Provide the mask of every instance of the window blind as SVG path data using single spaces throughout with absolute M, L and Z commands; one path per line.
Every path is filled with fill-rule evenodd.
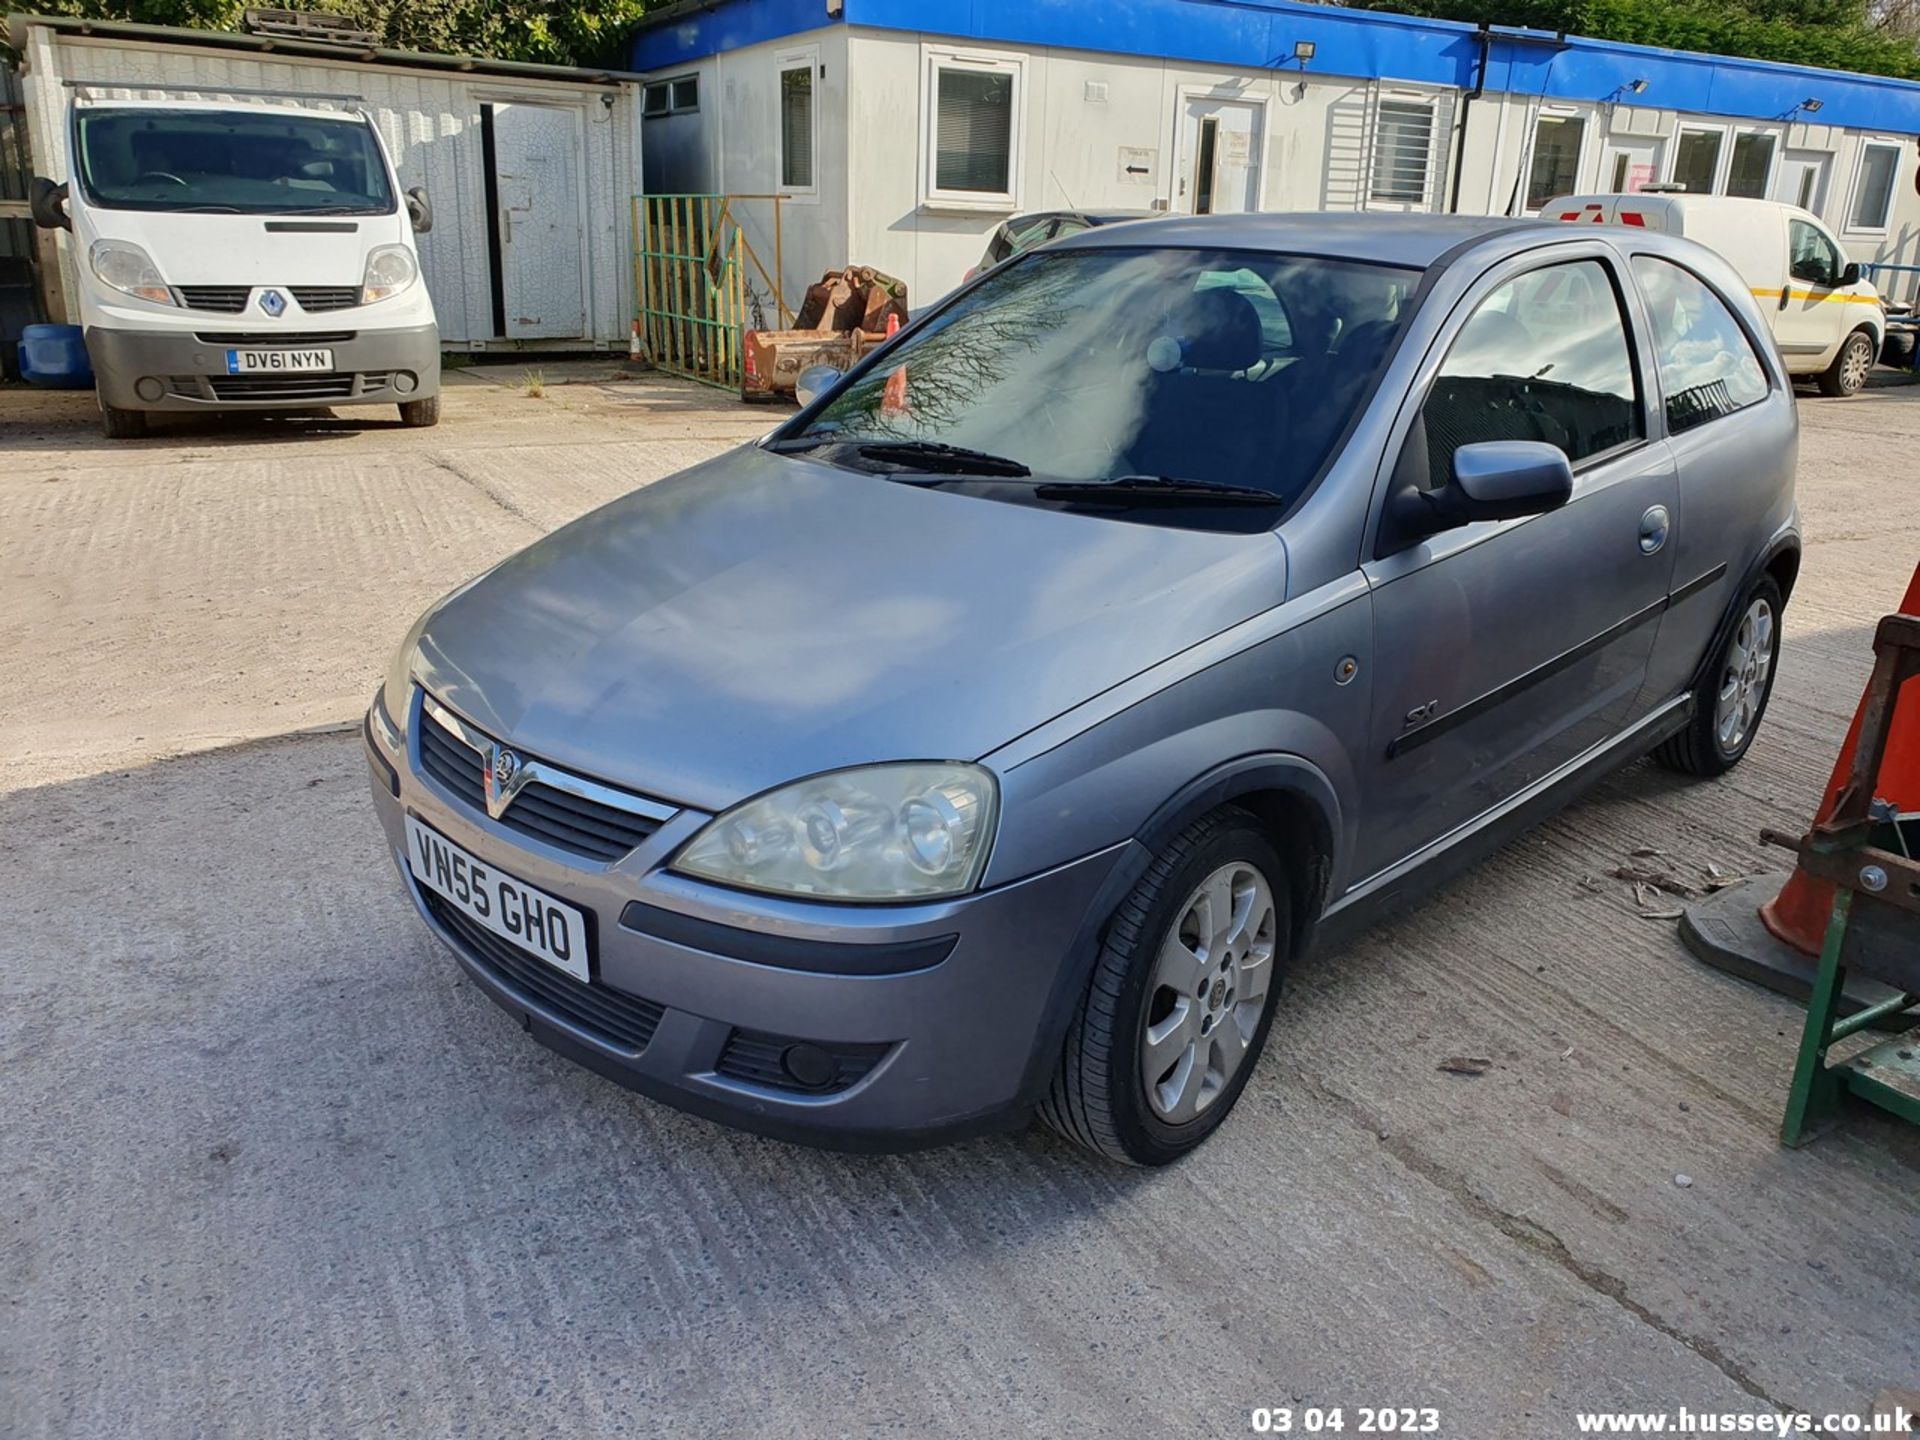
M 1014 76 L 1007 72 L 940 68 L 937 73 L 935 153 L 935 186 L 936 190 L 1004 194 L 1009 191 Z
M 811 188 L 814 184 L 812 64 L 783 70 L 780 74 L 781 158 L 781 186 L 794 188 Z

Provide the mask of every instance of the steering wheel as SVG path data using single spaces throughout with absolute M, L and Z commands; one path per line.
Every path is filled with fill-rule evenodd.
M 154 171 L 146 171 L 135 177 L 133 183 L 137 185 L 150 180 L 165 182 L 185 188 L 187 183 L 184 179 L 170 172 Z

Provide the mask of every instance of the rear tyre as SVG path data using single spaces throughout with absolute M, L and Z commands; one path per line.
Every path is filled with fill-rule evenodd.
M 422 399 L 398 403 L 398 409 L 403 426 L 410 428 L 429 428 L 438 424 L 440 416 L 440 396 L 436 394 Z
M 1196 822 L 1166 847 L 1112 915 L 1088 990 L 1071 1022 L 1051 1090 L 1039 1109 L 1046 1123 L 1070 1140 L 1116 1161 L 1145 1166 L 1167 1165 L 1199 1146 L 1228 1115 L 1255 1067 L 1268 1033 L 1292 934 L 1289 895 L 1281 855 L 1251 814 L 1225 806 Z
M 100 406 L 102 430 L 107 439 L 133 439 L 145 436 L 147 429 L 145 412 L 113 407 L 102 402 Z
M 1695 694 L 1696 712 L 1687 728 L 1654 749 L 1656 761 L 1680 773 L 1705 777 L 1722 775 L 1741 759 L 1751 745 L 1770 698 L 1777 662 L 1783 602 L 1779 585 L 1764 575 L 1748 593 L 1731 635 L 1725 640 L 1703 687 Z
M 1874 344 L 1870 331 L 1856 330 L 1846 338 L 1831 365 L 1817 377 L 1820 392 L 1831 397 L 1852 396 L 1863 388 L 1874 359 Z

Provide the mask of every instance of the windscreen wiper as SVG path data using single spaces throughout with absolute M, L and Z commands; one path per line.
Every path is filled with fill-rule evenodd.
M 1047 500 L 1066 500 L 1097 504 L 1110 501 L 1116 504 L 1194 504 L 1278 506 L 1284 502 L 1280 496 L 1268 490 L 1224 483 L 1157 475 L 1125 475 L 1109 481 L 1064 481 L 1044 482 L 1034 486 L 1035 497 Z
M 852 447 L 861 457 L 925 472 L 1005 478 L 1022 478 L 1032 475 L 1029 467 L 1019 461 L 987 452 L 933 441 L 908 440 L 855 442 Z

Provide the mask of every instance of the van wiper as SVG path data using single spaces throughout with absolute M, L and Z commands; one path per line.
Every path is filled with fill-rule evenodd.
M 1023 478 L 1032 474 L 1028 466 L 1016 460 L 982 451 L 933 441 L 912 440 L 908 441 L 871 441 L 855 443 L 852 448 L 863 458 L 901 465 L 925 472 L 1010 478 Z
M 1100 503 L 1106 501 L 1128 504 L 1197 504 L 1279 506 L 1283 498 L 1270 491 L 1253 487 L 1158 475 L 1125 475 L 1109 481 L 1061 481 L 1037 483 L 1033 492 L 1038 499 Z
M 223 213 L 238 214 L 245 213 L 236 207 L 222 204 L 199 204 L 187 206 L 175 207 L 171 213 Z

